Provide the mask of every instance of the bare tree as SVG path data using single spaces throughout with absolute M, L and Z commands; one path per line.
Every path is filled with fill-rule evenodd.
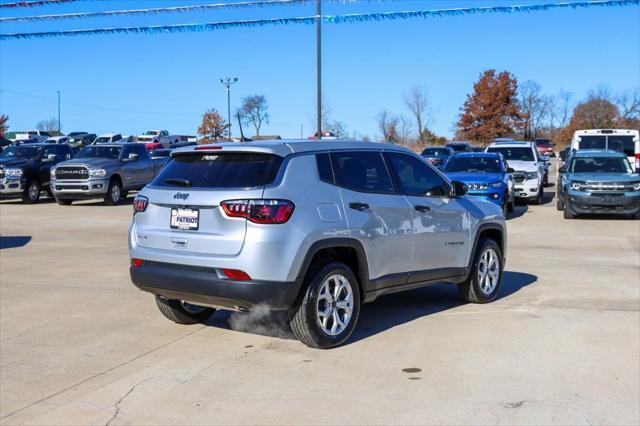
M 540 84 L 531 80 L 523 82 L 519 87 L 519 100 L 521 112 L 524 114 L 524 136 L 525 140 L 531 139 L 535 138 L 539 129 L 543 126 L 543 122 L 548 118 L 551 112 L 551 107 L 552 103 L 550 98 L 542 93 L 542 88 Z
M 422 141 L 425 137 L 427 130 L 427 116 L 429 108 L 429 97 L 427 89 L 421 85 L 415 85 L 404 95 L 404 100 L 406 105 L 413 115 L 415 120 L 418 134 L 417 135 L 419 140 Z
M 411 140 L 411 136 L 412 128 L 411 120 L 402 113 L 399 117 L 399 131 L 400 141 L 402 145 L 406 145 L 413 144 L 414 141 Z
M 57 119 L 53 118 L 46 120 L 41 120 L 36 124 L 36 128 L 37 130 L 46 131 L 55 131 L 59 130 L 58 127 L 58 123 Z
M 550 110 L 550 128 L 555 129 L 566 127 L 569 123 L 573 109 L 573 94 L 562 89 L 552 100 L 552 106 Z
M 640 88 L 635 88 L 634 90 L 628 91 L 623 92 L 615 97 L 616 103 L 620 111 L 621 118 L 626 121 L 636 119 L 640 119 Z
M 264 95 L 252 95 L 244 98 L 238 111 L 241 120 L 243 124 L 248 125 L 250 124 L 254 126 L 256 132 L 256 136 L 260 137 L 260 130 L 263 123 L 269 124 L 268 104 Z
M 399 121 L 398 117 L 392 114 L 385 110 L 383 110 L 378 113 L 377 120 L 379 129 L 382 134 L 384 141 L 390 143 L 398 143 L 400 140 L 398 133 L 398 129 Z

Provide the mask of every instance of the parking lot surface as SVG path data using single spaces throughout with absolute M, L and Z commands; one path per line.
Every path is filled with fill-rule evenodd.
M 292 338 L 290 332 L 258 311 L 248 314 L 217 312 L 205 325 L 179 326 L 167 321 L 158 311 L 151 295 L 136 290 L 128 276 L 127 233 L 132 206 L 105 207 L 94 201 L 63 208 L 52 201 L 30 206 L 9 202 L 0 202 L 0 424 L 459 424 L 640 424 L 640 221 L 612 218 L 564 220 L 549 192 L 542 206 L 518 206 L 508 223 L 509 241 L 505 280 L 499 299 L 490 305 L 462 305 L 453 286 L 440 285 L 384 297 L 364 307 L 355 334 L 344 347 L 326 351 L 310 349 Z

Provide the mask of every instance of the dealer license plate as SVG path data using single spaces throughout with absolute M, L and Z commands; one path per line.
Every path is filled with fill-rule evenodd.
M 199 210 L 195 209 L 176 208 L 172 208 L 171 213 L 171 219 L 170 226 L 172 229 L 187 230 L 199 230 Z

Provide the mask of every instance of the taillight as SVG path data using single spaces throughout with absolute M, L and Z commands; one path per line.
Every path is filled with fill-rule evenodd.
M 635 170 L 636 172 L 640 172 L 640 153 L 636 153 L 635 156 Z
M 230 279 L 241 281 L 246 281 L 251 280 L 251 277 L 245 272 L 241 270 L 231 269 L 223 269 L 223 272 L 226 277 Z
M 140 195 L 137 195 L 133 201 L 133 205 L 134 215 L 137 213 L 144 212 L 146 209 L 148 205 L 148 198 L 145 197 Z
M 138 268 L 143 265 L 144 261 L 145 260 L 134 258 L 132 258 L 131 261 L 131 266 L 134 268 Z
M 221 202 L 221 206 L 226 215 L 230 217 L 234 217 L 245 218 L 252 222 L 262 224 L 279 224 L 286 223 L 290 218 L 296 206 L 291 201 L 283 200 L 265 199 L 267 200 L 230 200 Z

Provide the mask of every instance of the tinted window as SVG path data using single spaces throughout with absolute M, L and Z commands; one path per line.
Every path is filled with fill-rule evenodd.
M 503 171 L 500 158 L 492 157 L 474 157 L 454 156 L 448 162 L 444 170 L 446 172 L 469 172 L 492 173 L 499 173 Z
M 633 136 L 626 136 L 622 135 L 620 136 L 616 135 L 612 135 L 607 137 L 607 149 L 613 150 L 624 153 L 627 157 L 633 157 L 635 154 L 635 148 L 634 143 Z
M 452 149 L 456 152 L 465 152 L 469 151 L 468 145 L 462 144 L 450 144 L 446 146 Z
M 427 156 L 448 156 L 451 154 L 450 153 L 449 149 L 445 148 L 427 148 L 423 150 L 422 155 Z
M 532 149 L 527 147 L 490 147 L 486 152 L 493 152 L 502 154 L 506 160 L 531 161 L 535 161 L 534 153 Z
M 0 155 L 0 159 L 36 159 L 40 151 L 40 148 L 30 147 L 14 146 L 10 146 L 3 151 Z
M 140 144 L 136 144 L 135 147 L 135 151 L 138 155 L 139 159 L 149 159 L 150 157 L 149 153 L 147 149 L 144 145 Z
M 97 158 L 114 159 L 118 159 L 122 148 L 120 147 L 102 146 L 92 145 L 83 149 L 77 154 L 76 158 Z
M 579 149 L 606 149 L 606 136 L 580 136 Z
M 322 154 L 317 154 L 316 157 L 317 166 L 320 179 L 325 182 L 334 183 L 333 169 L 332 171 L 330 156 L 327 152 Z
M 415 196 L 445 196 L 449 194 L 449 186 L 442 177 L 422 161 L 414 157 L 408 155 L 393 153 L 389 153 L 388 155 L 401 187 L 404 194 Z
M 278 156 L 267 154 L 247 153 L 212 154 L 204 153 L 195 153 L 193 154 L 182 154 L 174 157 L 156 178 L 153 182 L 154 185 L 165 186 L 177 186 L 219 188 L 245 188 L 262 186 L 272 183 L 275 179 L 284 158 Z
M 393 192 L 393 187 L 384 161 L 380 152 L 339 152 L 331 154 L 333 169 L 335 176 L 335 180 L 338 185 L 357 191 L 383 193 L 388 193 Z
M 119 134 L 115 135 L 112 139 L 113 142 L 118 141 L 123 139 L 121 135 Z

